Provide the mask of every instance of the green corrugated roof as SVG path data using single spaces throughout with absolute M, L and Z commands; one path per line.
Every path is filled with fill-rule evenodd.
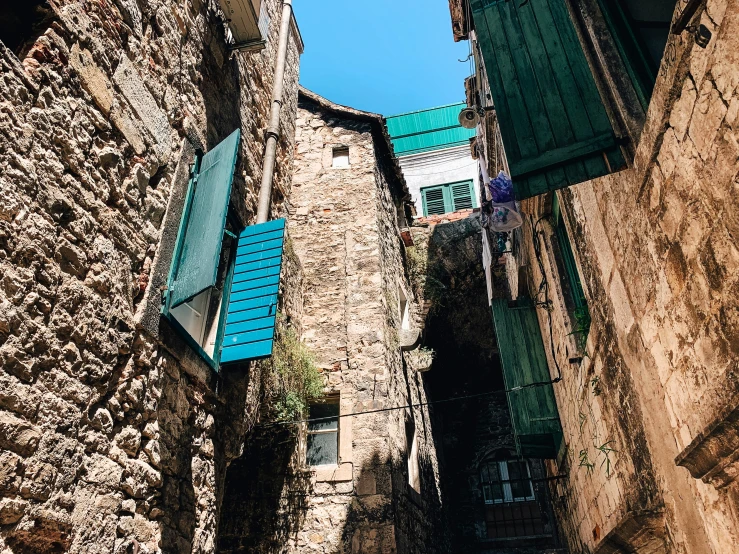
M 459 112 L 466 107 L 466 103 L 463 102 L 386 117 L 388 130 L 391 137 L 396 155 L 401 156 L 467 144 L 470 138 L 475 135 L 475 129 L 469 130 L 462 127 L 458 121 Z

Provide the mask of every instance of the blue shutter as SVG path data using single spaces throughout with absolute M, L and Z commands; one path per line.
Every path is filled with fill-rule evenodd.
M 239 235 L 228 303 L 226 321 L 220 357 L 220 363 L 232 363 L 267 357 L 272 354 L 281 266 L 284 243 L 285 219 L 280 219 L 247 227 Z
M 519 456 L 535 458 L 556 458 L 562 439 L 562 430 L 547 361 L 535 307 L 529 299 L 519 299 L 515 307 L 510 307 L 506 299 L 497 299 L 492 302 L 493 318 L 504 378 L 516 444 Z M 511 390 L 533 383 L 547 383 L 538 386 Z
M 216 284 L 218 266 L 232 183 L 237 157 L 241 131 L 237 129 L 228 137 L 204 155 L 199 165 L 199 169 L 192 182 L 193 192 L 191 202 L 183 217 L 184 221 L 178 239 L 178 256 L 175 261 L 173 278 L 169 287 L 170 299 L 170 307 L 176 307 Z

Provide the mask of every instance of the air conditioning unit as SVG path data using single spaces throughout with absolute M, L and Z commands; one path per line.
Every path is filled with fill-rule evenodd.
M 218 0 L 228 21 L 228 25 L 233 39 L 232 49 L 245 50 L 261 50 L 265 45 L 269 27 L 269 19 L 266 9 L 266 3 L 261 0 Z

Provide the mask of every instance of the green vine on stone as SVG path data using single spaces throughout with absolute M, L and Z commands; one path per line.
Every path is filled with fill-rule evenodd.
M 272 356 L 263 362 L 268 370 L 266 386 L 266 393 L 276 421 L 290 421 L 304 418 L 307 414 L 309 404 L 323 396 L 324 379 L 316 365 L 313 355 L 299 338 L 294 329 L 286 324 L 283 316 L 278 313 L 278 326 Z

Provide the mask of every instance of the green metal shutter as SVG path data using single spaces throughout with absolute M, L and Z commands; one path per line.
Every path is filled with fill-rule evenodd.
M 280 219 L 247 227 L 239 235 L 235 261 L 228 300 L 226 324 L 223 337 L 220 358 L 221 363 L 241 362 L 270 356 L 272 352 L 276 319 L 276 314 L 284 240 L 285 220 Z
M 509 0 L 471 0 L 475 29 L 483 57 L 517 198 L 523 199 L 599 177 L 625 167 L 625 163 L 566 6 L 563 0 L 531 0 L 524 2 Z
M 218 266 L 232 183 L 237 157 L 241 131 L 237 129 L 228 137 L 204 155 L 192 183 L 194 190 L 189 208 L 183 216 L 183 222 L 178 239 L 178 257 L 175 263 L 174 277 L 170 287 L 170 307 L 176 307 L 216 284 Z
M 563 436 L 552 384 L 545 353 L 535 308 L 529 299 L 520 299 L 515 307 L 510 307 L 506 299 L 497 299 L 492 302 L 492 312 L 503 371 L 509 406 L 518 452 L 523 457 L 555 459 Z M 543 385 L 511 391 L 511 389 L 533 383 L 548 383 Z

